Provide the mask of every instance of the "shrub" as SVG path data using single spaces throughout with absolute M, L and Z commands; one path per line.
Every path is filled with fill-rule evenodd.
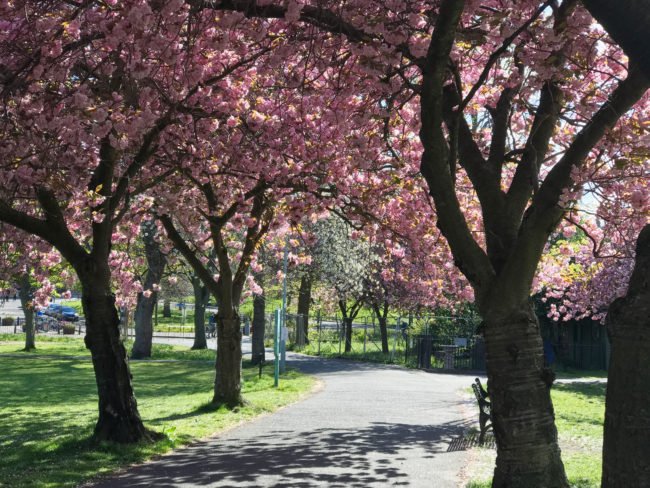
M 63 323 L 62 328 L 63 334 L 70 335 L 74 334 L 75 332 L 75 325 L 73 324 L 66 324 L 68 323 L 64 324 Z
M 14 317 L 3 317 L 1 323 L 4 326 L 10 326 L 14 324 Z

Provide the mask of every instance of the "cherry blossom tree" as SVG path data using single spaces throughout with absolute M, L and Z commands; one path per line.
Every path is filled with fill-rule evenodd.
M 367 0 L 338 3 L 223 0 L 195 5 L 305 25 L 304 32 L 316 36 L 344 38 L 364 68 L 375 73 L 377 82 L 405 86 L 418 95 L 419 111 L 412 122 L 419 125 L 423 149 L 420 167 L 435 203 L 438 226 L 448 242 L 456 265 L 472 286 L 484 324 L 488 372 L 498 453 L 493 486 L 533 485 L 568 486 L 560 456 L 549 391 L 554 375 L 544 367 L 541 337 L 530 299 L 533 280 L 547 240 L 578 195 L 596 163 L 610 162 L 640 142 L 631 129 L 645 118 L 645 104 L 640 104 L 649 82 L 633 67 L 628 70 L 619 50 L 576 2 L 472 2 L 461 0 L 376 2 Z M 467 175 L 480 203 L 482 238 L 473 233 L 458 195 L 462 171 Z
M 60 279 L 65 280 L 65 284 L 72 284 L 72 280 L 67 271 L 60 266 L 61 260 L 60 256 L 47 242 L 5 224 L 0 224 L 0 282 L 3 288 L 16 285 L 20 287 L 19 296 L 25 319 L 24 328 L 26 336 L 25 341 L 25 350 L 29 351 L 35 348 L 35 312 L 38 308 L 46 305 L 50 296 L 55 290 L 55 286 L 49 280 L 52 272 L 59 273 Z
M 92 355 L 99 395 L 99 418 L 93 435 L 98 439 L 131 442 L 153 437 L 139 418 L 126 354 L 119 335 L 119 320 L 112 283 L 119 282 L 117 306 L 142 289 L 124 252 L 112 246 L 137 238 L 142 213 L 152 205 L 151 200 L 138 196 L 167 176 L 160 160 L 177 159 L 176 152 L 188 126 L 196 130 L 192 139 L 211 130 L 212 121 L 201 121 L 221 81 L 268 50 L 269 39 L 251 40 L 243 47 L 218 28 L 194 30 L 203 22 L 215 22 L 212 14 L 199 15 L 175 0 L 151 5 L 137 1 L 106 4 L 20 1 L 0 4 L 2 68 L 1 91 L 2 98 L 0 166 L 0 219 L 50 243 L 71 264 L 80 279 L 87 330 L 85 342 Z
M 555 245 L 548 248 L 542 260 L 534 288 L 560 303 L 552 306 L 548 315 L 556 320 L 580 319 L 587 317 L 603 322 L 609 306 L 614 300 L 625 295 L 634 263 L 636 239 L 650 217 L 650 201 L 647 190 L 650 172 L 644 160 L 637 158 L 637 162 L 629 160 L 618 160 L 619 168 L 611 168 L 599 178 L 593 178 L 597 184 L 590 192 L 599 203 L 592 213 L 587 209 L 577 208 L 569 212 L 560 226 L 560 234 L 554 239 Z
M 360 122 L 344 116 L 346 111 L 357 111 L 364 100 L 357 96 L 338 100 L 325 107 L 321 104 L 323 95 L 316 90 L 303 91 L 283 90 L 278 80 L 290 82 L 295 68 L 288 64 L 287 72 L 273 75 L 270 95 L 262 99 L 260 91 L 268 90 L 258 70 L 258 90 L 238 100 L 227 118 L 201 148 L 200 159 L 189 151 L 179 163 L 177 175 L 169 178 L 155 190 L 158 216 L 175 248 L 182 254 L 218 302 L 216 375 L 213 402 L 230 406 L 242 404 L 241 389 L 241 334 L 238 308 L 248 284 L 249 293 L 261 291 L 250 273 L 260 271 L 255 254 L 268 234 L 283 237 L 292 224 L 304 218 L 318 219 L 328 206 L 343 208 L 354 198 L 356 180 L 340 179 L 343 172 L 380 156 L 374 146 L 358 147 L 352 144 L 342 159 L 335 143 L 336 138 L 349 138 Z M 328 119 L 336 116 L 347 122 L 331 126 Z M 312 141 L 329 140 L 324 148 Z M 183 181 L 191 181 L 193 189 L 181 186 Z M 217 273 L 211 273 L 208 266 L 215 266 Z M 348 166 L 340 166 L 340 160 L 345 160 Z

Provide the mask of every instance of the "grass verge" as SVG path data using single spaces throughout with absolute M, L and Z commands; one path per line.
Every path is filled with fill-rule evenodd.
M 29 351 L 24 351 L 24 334 L 5 334 L 0 336 L 0 354 L 17 354 L 27 356 L 36 356 L 40 355 L 86 357 L 90 357 L 90 351 L 86 348 L 82 338 L 71 338 L 63 336 L 57 336 L 37 335 L 36 340 L 36 348 Z M 215 349 L 192 350 L 187 347 L 153 343 L 151 359 L 162 360 L 215 360 Z M 124 341 L 129 355 L 133 345 L 133 340 L 129 339 Z
M 109 443 L 93 444 L 90 440 L 97 414 L 96 386 L 91 362 L 78 359 L 30 359 L 0 357 L 0 399 L 0 421 L 4 428 L 0 440 L 0 487 L 69 487 L 101 476 L 134 463 L 140 462 L 264 413 L 296 401 L 313 388 L 314 378 L 290 371 L 281 377 L 279 388 L 273 388 L 273 371 L 271 366 L 265 367 L 261 380 L 257 376 L 257 368 L 244 361 L 242 385 L 244 395 L 252 405 L 235 411 L 223 409 L 212 411 L 204 408 L 209 401 L 214 374 L 214 364 L 199 361 L 176 363 L 135 362 L 131 364 L 135 391 L 141 416 L 148 427 L 165 434 L 165 438 L 154 444 L 120 445 Z M 78 345 L 52 342 L 47 344 L 61 345 L 67 352 Z
M 603 424 L 604 419 L 606 384 L 600 382 L 594 383 L 573 383 L 555 384 L 551 391 L 555 412 L 560 446 L 567 476 L 572 487 L 577 488 L 596 488 L 601 486 Z M 495 450 L 476 448 L 476 460 L 472 467 L 473 479 L 466 484 L 466 488 L 489 488 L 496 454 Z

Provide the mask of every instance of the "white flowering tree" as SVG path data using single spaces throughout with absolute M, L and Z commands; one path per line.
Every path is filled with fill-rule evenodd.
M 352 226 L 337 216 L 333 215 L 328 218 L 318 222 L 315 226 L 317 241 L 314 252 L 314 257 L 318 267 L 321 280 L 335 291 L 339 308 L 342 314 L 345 334 L 345 352 L 349 352 L 351 348 L 352 332 L 352 322 L 361 309 L 366 297 L 366 280 L 371 271 L 373 261 L 377 257 L 371 251 L 369 242 L 351 227 Z

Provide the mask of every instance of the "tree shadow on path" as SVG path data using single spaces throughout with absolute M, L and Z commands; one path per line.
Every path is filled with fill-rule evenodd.
M 424 426 L 405 424 L 374 423 L 362 429 L 328 429 L 304 430 L 300 432 L 275 430 L 249 440 L 226 436 L 191 446 L 147 464 L 135 467 L 118 477 L 107 479 L 94 487 L 126 487 L 233 486 L 313 487 L 318 486 L 339 487 L 410 486 L 408 474 L 399 468 L 414 449 L 419 459 L 446 455 L 451 438 L 463 431 L 463 423 Z M 432 483 L 436 476 L 432 473 Z

